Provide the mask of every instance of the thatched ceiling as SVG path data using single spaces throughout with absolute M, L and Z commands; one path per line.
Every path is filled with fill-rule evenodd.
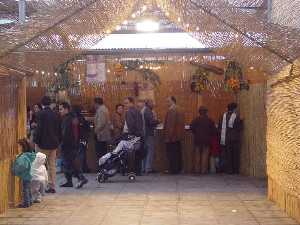
M 266 12 L 266 0 L 143 0 L 131 0 L 125 1 L 117 0 L 34 0 L 30 2 L 35 12 L 29 17 L 29 21 L 23 26 L 17 25 L 0 33 L 0 63 L 18 67 L 29 67 L 33 69 L 41 66 L 39 60 L 34 60 L 34 54 L 39 59 L 42 51 L 48 59 L 45 63 L 55 66 L 58 62 L 62 62 L 68 58 L 86 50 L 104 37 L 108 31 L 112 31 L 125 20 L 132 18 L 133 13 L 138 17 L 143 15 L 142 7 L 146 4 L 148 9 L 157 8 L 164 14 L 166 18 L 195 37 L 218 54 L 226 55 L 227 59 L 239 61 L 244 67 L 254 66 L 259 70 L 272 74 L 291 62 L 300 55 L 300 30 L 285 27 L 267 22 Z M 293 17 L 300 12 L 300 7 L 287 16 Z M 285 0 L 283 4 L 291 4 L 294 0 Z M 30 51 L 30 60 L 26 58 L 28 54 L 22 53 Z M 47 51 L 55 52 L 52 57 Z M 38 54 L 33 53 L 38 50 Z

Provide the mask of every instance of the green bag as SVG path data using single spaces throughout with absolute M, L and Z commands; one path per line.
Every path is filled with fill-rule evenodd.
M 13 165 L 13 168 L 12 168 L 14 175 L 19 177 L 25 180 L 31 180 L 32 177 L 31 172 L 31 166 L 36 156 L 36 154 L 34 153 L 27 152 L 19 155 L 16 159 Z

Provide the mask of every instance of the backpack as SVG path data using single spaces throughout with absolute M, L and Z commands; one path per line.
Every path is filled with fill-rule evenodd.
M 84 117 L 80 117 L 82 118 L 79 118 L 79 125 L 80 139 L 84 141 L 87 141 L 89 137 L 90 131 L 91 131 L 90 124 Z
M 30 173 L 33 156 L 34 153 L 23 153 L 18 156 L 13 164 L 12 170 L 14 175 L 22 178 L 23 179 L 30 179 L 31 176 Z

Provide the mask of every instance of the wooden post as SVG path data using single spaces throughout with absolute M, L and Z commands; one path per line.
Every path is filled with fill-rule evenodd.
M 197 94 L 197 112 L 200 106 L 203 106 L 203 102 L 204 104 L 203 99 L 203 95 L 201 94 Z
M 267 16 L 268 22 L 271 22 L 272 20 L 272 4 L 273 4 L 272 0 L 268 0 L 267 5 Z
M 19 0 L 18 4 L 19 10 L 19 22 L 20 24 L 24 24 L 25 23 L 26 15 L 26 1 L 24 0 Z

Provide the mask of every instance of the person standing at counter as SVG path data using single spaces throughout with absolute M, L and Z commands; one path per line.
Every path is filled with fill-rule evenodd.
M 178 174 L 181 172 L 182 166 L 182 160 L 181 141 L 183 137 L 184 125 L 184 116 L 176 104 L 176 98 L 173 96 L 167 99 L 167 104 L 169 108 L 166 115 L 164 124 L 165 140 L 166 145 L 167 157 L 169 161 L 169 172 L 172 174 Z
M 113 131 L 113 137 L 119 137 L 123 132 L 123 130 L 125 122 L 124 109 L 124 105 L 120 104 L 116 105 L 116 111 L 113 115 L 112 119 Z
M 154 105 L 153 101 L 149 99 L 150 100 L 146 100 L 146 109 L 144 113 L 145 113 L 145 125 L 146 123 L 145 134 L 146 134 L 145 139 L 147 150 L 146 161 L 146 165 L 145 172 L 148 173 L 154 172 L 153 168 L 153 164 L 155 152 L 155 138 L 154 140 L 155 129 L 159 123 L 159 121 L 155 112 L 154 111 Z
M 132 97 L 128 97 L 124 100 L 125 110 L 125 121 L 124 130 L 123 132 L 128 134 L 131 135 L 144 138 L 143 131 L 143 121 L 141 112 L 137 109 L 135 105 L 134 98 Z M 135 160 L 135 172 L 137 175 L 141 175 L 142 166 L 142 162 L 144 149 L 139 150 L 141 151 L 136 151 Z
M 224 113 L 222 118 L 220 120 L 219 125 L 220 139 L 220 143 L 222 148 L 224 164 L 224 172 L 230 174 L 238 174 L 240 165 L 240 148 L 239 150 L 240 142 L 240 133 L 242 128 L 242 124 L 239 116 L 237 112 L 237 103 L 230 103 L 228 106 L 228 111 Z
M 97 96 L 94 100 L 96 110 L 95 121 L 95 135 L 96 133 L 95 142 L 95 147 L 97 158 L 97 162 L 101 157 L 107 153 L 108 143 L 111 139 L 111 124 L 108 110 L 104 103 L 103 99 Z
M 154 155 L 154 130 L 155 128 L 158 124 L 159 123 L 155 118 L 153 111 L 153 104 L 150 99 L 145 101 L 141 101 L 141 111 L 143 122 L 143 124 L 144 144 L 145 153 L 146 155 L 143 161 L 143 172 L 148 173 L 152 172 L 152 167 Z
M 202 106 L 199 109 L 199 116 L 193 120 L 190 126 L 192 132 L 194 136 L 194 172 L 204 174 L 208 173 L 209 167 L 210 144 L 212 139 L 217 132 L 216 133 L 216 128 L 213 121 L 209 118 L 207 114 L 208 112 L 207 108 L 206 108 Z

